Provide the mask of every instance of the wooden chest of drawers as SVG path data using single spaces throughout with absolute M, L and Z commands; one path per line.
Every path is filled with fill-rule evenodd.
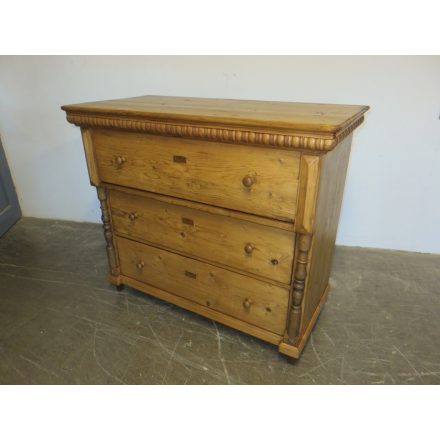
M 327 295 L 331 264 L 353 131 L 363 120 L 367 106 L 315 104 L 145 96 L 143 97 L 63 106 L 69 121 L 81 127 L 91 185 L 96 185 L 101 206 L 110 271 L 109 280 L 118 287 L 125 284 L 277 345 L 280 352 L 294 358 L 299 357 Z

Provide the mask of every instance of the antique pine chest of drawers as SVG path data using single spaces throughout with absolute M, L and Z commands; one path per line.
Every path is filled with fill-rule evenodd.
M 111 282 L 117 286 L 127 285 L 277 345 L 280 352 L 294 358 L 299 357 L 327 295 L 331 264 L 353 131 L 359 126 L 368 107 L 362 106 L 144 96 L 132 98 L 63 106 L 69 121 L 81 128 L 91 185 L 96 186 L 101 205 Z

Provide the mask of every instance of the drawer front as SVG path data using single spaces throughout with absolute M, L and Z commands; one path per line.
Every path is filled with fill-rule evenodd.
M 290 221 L 294 218 L 296 210 L 300 156 L 298 152 L 268 148 L 258 148 L 151 135 L 107 130 L 94 130 L 92 136 L 100 178 L 106 182 L 197 201 L 213 205 Z
M 121 271 L 123 275 L 151 285 L 239 319 L 278 334 L 282 335 L 285 329 L 288 303 L 288 289 L 267 283 L 195 260 L 119 237 L 117 241 Z
M 209 213 L 156 200 L 146 197 L 113 191 L 109 191 L 113 226 L 116 232 L 189 254 L 278 281 L 290 285 L 294 245 L 294 233 L 233 218 Z

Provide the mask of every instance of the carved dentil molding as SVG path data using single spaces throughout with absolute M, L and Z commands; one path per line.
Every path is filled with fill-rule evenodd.
M 322 152 L 330 151 L 343 139 L 362 123 L 364 117 L 360 118 L 347 128 L 330 138 L 322 137 L 315 135 L 280 133 L 241 128 L 222 128 L 209 126 L 181 124 L 172 122 L 152 121 L 141 119 L 130 119 L 121 117 L 68 113 L 66 118 L 69 122 L 81 127 L 92 127 L 118 129 L 161 135 L 239 144 L 249 144 L 276 147 L 290 149 L 300 149 Z

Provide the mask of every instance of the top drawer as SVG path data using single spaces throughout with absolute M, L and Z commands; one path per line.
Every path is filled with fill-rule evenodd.
M 290 221 L 295 218 L 300 156 L 298 152 L 268 148 L 258 148 L 245 146 L 158 136 L 110 130 L 94 130 L 92 136 L 100 178 L 106 182 L 192 200 L 227 208 Z

